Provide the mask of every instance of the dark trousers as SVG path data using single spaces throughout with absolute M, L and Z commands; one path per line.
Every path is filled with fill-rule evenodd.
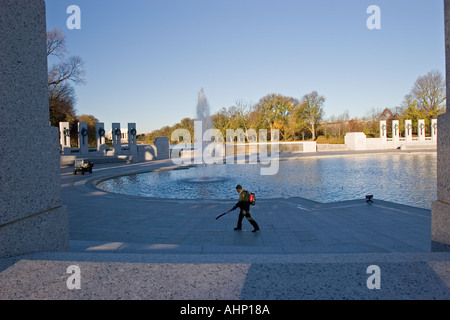
M 259 227 L 255 220 L 251 217 L 250 212 L 245 210 L 241 210 L 239 215 L 238 220 L 237 228 L 240 229 L 242 228 L 242 221 L 245 216 L 247 219 L 254 228 L 255 230 L 259 230 Z

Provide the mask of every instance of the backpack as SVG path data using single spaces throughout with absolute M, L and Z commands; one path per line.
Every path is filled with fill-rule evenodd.
M 247 191 L 245 191 L 249 197 L 249 201 L 250 205 L 255 205 L 255 201 L 256 201 L 255 197 L 255 193 L 250 193 Z

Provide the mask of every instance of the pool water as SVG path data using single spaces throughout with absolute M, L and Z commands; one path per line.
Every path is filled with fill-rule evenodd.
M 145 173 L 115 178 L 99 183 L 97 187 L 108 192 L 149 197 L 185 199 L 237 199 L 235 186 L 240 183 L 244 189 L 256 193 L 256 198 L 300 197 L 324 203 L 346 200 L 365 199 L 365 195 L 372 194 L 374 198 L 427 209 L 431 209 L 431 202 L 437 198 L 436 171 L 437 173 L 437 154 L 404 154 L 400 155 L 374 155 L 281 161 L 278 174 L 271 176 L 260 176 L 261 164 L 222 164 L 203 167 L 193 167 L 188 169 Z M 215 177 L 213 181 L 205 182 L 202 177 Z

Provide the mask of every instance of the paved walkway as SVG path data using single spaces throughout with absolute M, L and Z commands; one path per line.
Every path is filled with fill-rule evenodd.
M 323 204 L 299 198 L 281 199 L 258 199 L 258 205 L 252 208 L 252 215 L 259 224 L 262 231 L 253 234 L 251 225 L 244 219 L 242 231 L 234 231 L 237 219 L 237 210 L 217 221 L 215 217 L 233 206 L 236 201 L 205 201 L 152 199 L 106 193 L 95 188 L 96 181 L 115 175 L 141 172 L 171 167 L 171 161 L 156 161 L 144 163 L 95 165 L 93 175 L 73 176 L 71 168 L 61 168 L 62 200 L 69 210 L 70 252 L 42 253 L 0 260 L 0 299 L 227 299 L 282 299 L 450 299 L 450 253 L 430 253 L 430 239 L 431 211 L 400 205 L 375 199 L 373 204 L 367 204 L 364 199 L 327 204 Z M 82 277 L 81 290 L 68 290 L 65 280 L 71 275 L 66 273 L 68 265 L 79 265 Z M 372 275 L 366 271 L 370 265 L 378 265 L 381 273 L 381 290 L 369 290 L 366 280 Z

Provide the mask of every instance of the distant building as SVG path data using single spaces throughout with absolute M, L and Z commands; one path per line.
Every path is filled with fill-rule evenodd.
M 121 142 L 124 143 L 128 143 L 128 129 L 126 128 L 121 128 L 120 130 L 121 138 Z M 112 130 L 105 134 L 105 137 L 110 140 L 112 140 L 112 134 L 113 136 Z

